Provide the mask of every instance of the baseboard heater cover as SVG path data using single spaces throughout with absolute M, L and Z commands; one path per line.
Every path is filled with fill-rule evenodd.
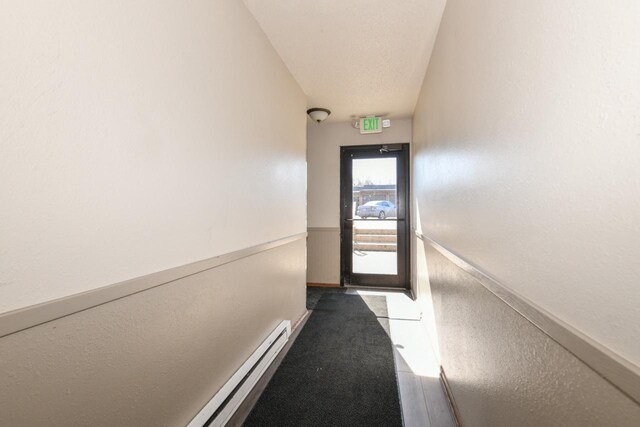
M 280 323 L 266 339 L 224 385 L 192 420 L 187 427 L 201 427 L 205 426 L 220 427 L 225 425 L 287 342 L 291 334 L 291 323 L 288 319 Z

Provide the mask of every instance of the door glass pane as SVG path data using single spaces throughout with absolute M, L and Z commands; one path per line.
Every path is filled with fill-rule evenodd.
M 397 162 L 396 158 L 373 158 L 371 159 L 352 159 L 352 166 L 353 194 L 352 192 L 353 235 L 352 272 L 359 274 L 376 274 L 397 275 L 397 269 Z

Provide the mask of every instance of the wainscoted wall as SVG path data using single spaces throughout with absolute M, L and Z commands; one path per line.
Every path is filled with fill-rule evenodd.
M 298 238 L 285 240 L 283 245 L 272 244 L 265 250 L 259 246 L 253 254 L 192 275 L 185 270 L 183 278 L 0 338 L 0 426 L 173 426 L 186 425 L 267 336 L 280 321 L 288 319 L 294 323 L 305 313 L 305 239 L 302 233 Z
M 319 228 L 308 228 L 307 253 L 307 283 L 333 284 L 340 284 L 340 228 L 336 227 L 321 227 Z
M 451 390 L 462 426 L 630 426 L 640 425 L 640 406 L 633 400 L 487 289 L 471 275 L 450 260 L 433 245 L 415 237 L 418 255 L 425 258 L 417 260 L 417 292 L 424 311 L 423 316 L 428 326 Z M 632 375 L 629 381 L 638 381 Z
M 306 206 L 306 97 L 243 2 L 235 0 L 103 2 L 31 2 L 3 0 L 0 16 L 0 254 L 0 421 L 0 426 L 185 426 L 281 320 L 296 321 L 305 310 Z
M 529 321 L 433 249 L 423 247 L 424 261 L 416 259 L 425 315 L 440 349 L 442 364 L 465 426 L 577 425 L 640 425 L 639 407 L 618 390 L 625 390 L 637 403 L 640 398 L 640 295 L 638 288 L 640 245 L 640 209 L 639 126 L 640 96 L 639 1 L 627 0 L 606 3 L 598 1 L 448 0 L 413 119 L 413 227 L 495 280 L 506 291 L 523 297 L 575 333 L 568 341 Z M 598 374 L 617 384 L 615 388 Z

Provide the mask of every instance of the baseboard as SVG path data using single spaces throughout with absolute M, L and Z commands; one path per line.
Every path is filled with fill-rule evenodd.
M 443 370 L 441 366 L 440 373 L 440 380 L 442 384 L 452 414 L 457 427 L 461 427 L 460 417 L 458 409 L 456 404 L 444 370 Z
M 306 311 L 294 325 L 289 339 L 271 365 L 267 368 L 262 376 L 230 419 L 225 427 L 242 427 L 246 419 L 249 415 L 265 390 L 288 352 L 294 344 L 299 334 L 309 318 L 311 311 Z
M 291 335 L 291 322 L 287 320 L 280 323 L 267 338 L 254 352 L 227 382 L 192 420 L 187 427 L 200 427 L 207 426 L 220 427 L 225 425 L 235 412 L 285 345 Z
M 342 285 L 338 284 L 328 283 L 307 283 L 307 287 L 319 287 L 334 288 L 338 288 Z

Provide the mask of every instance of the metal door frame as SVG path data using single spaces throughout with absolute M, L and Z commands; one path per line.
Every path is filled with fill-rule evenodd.
M 342 286 L 365 286 L 410 289 L 410 229 L 409 188 L 410 184 L 409 163 L 410 150 L 408 142 L 395 144 L 346 146 L 341 147 L 340 156 L 340 219 L 341 253 L 341 277 L 340 282 Z M 352 273 L 353 231 L 352 192 L 353 188 L 352 173 L 352 159 L 362 159 L 373 158 L 397 158 L 397 179 L 396 183 L 397 205 L 397 219 L 388 221 L 397 221 L 397 256 L 398 262 L 397 275 L 364 274 Z

